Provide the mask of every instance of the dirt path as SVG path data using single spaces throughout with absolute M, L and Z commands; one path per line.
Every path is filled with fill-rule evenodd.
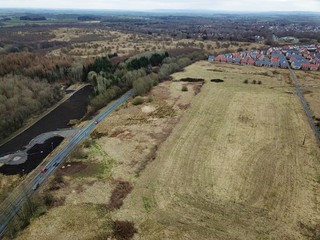
M 298 97 L 278 90 L 270 89 L 275 84 L 272 78 L 262 86 L 236 83 L 228 73 L 224 73 L 225 83 L 204 85 L 201 92 L 194 100 L 191 107 L 164 144 L 160 147 L 157 159 L 149 165 L 137 182 L 131 195 L 126 199 L 124 207 L 116 214 L 116 218 L 134 220 L 140 229 L 136 239 L 299 239 L 315 239 L 319 231 L 319 185 L 316 181 L 318 175 L 319 151 L 303 109 Z M 202 71 L 193 72 L 193 65 L 183 75 L 198 75 Z M 305 146 L 301 146 L 305 132 L 309 137 Z M 201 68 L 199 62 L 195 69 Z

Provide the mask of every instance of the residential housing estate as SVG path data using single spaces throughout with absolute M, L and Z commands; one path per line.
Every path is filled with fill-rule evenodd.
M 252 65 L 260 67 L 264 66 L 265 67 L 281 68 L 285 69 L 289 67 L 290 63 L 291 68 L 297 70 L 305 70 L 320 71 L 320 45 L 311 44 L 313 45 L 294 45 L 279 47 L 273 47 L 266 50 L 258 50 L 244 51 L 233 53 L 221 54 L 217 56 L 209 56 L 208 61 L 213 62 L 219 62 L 230 63 L 240 65 Z

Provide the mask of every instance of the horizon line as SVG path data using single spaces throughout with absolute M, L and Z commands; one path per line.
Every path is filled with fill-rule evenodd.
M 211 13 L 209 12 L 224 13 L 316 13 L 320 14 L 320 11 L 302 11 L 294 10 L 296 11 L 290 10 L 289 11 L 283 10 L 279 11 L 275 10 L 269 11 L 255 11 L 253 10 L 249 11 L 221 10 L 217 10 L 209 9 L 211 10 L 201 9 L 106 9 L 108 8 L 102 9 L 98 9 L 76 8 L 44 8 L 38 7 L 40 8 L 30 7 L 0 7 L 0 10 L 4 10 L 8 9 L 13 10 L 68 10 L 75 11 L 79 10 L 86 11 L 108 11 L 129 12 L 153 12 L 157 11 L 166 12 L 166 11 L 170 12 L 174 11 L 187 12 L 204 12 Z

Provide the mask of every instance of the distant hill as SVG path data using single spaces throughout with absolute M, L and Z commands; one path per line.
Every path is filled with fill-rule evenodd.
M 20 19 L 21 20 L 37 21 L 41 21 L 46 20 L 46 17 L 42 16 L 21 16 Z
M 80 21 L 96 21 L 100 20 L 100 17 L 94 16 L 79 16 L 78 19 Z
M 10 21 L 12 19 L 10 18 L 6 18 L 8 17 L 1 19 L 0 20 L 1 21 Z

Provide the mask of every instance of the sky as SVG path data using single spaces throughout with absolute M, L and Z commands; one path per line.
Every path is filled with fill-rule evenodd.
M 320 12 L 320 0 L 197 0 L 156 0 L 152 1 L 142 0 L 135 1 L 125 0 L 0 0 L 0 8 L 43 8 L 66 9 L 92 9 L 123 10 L 144 10 L 167 9 L 194 10 L 232 11 L 260 12 L 275 11 L 305 11 Z

